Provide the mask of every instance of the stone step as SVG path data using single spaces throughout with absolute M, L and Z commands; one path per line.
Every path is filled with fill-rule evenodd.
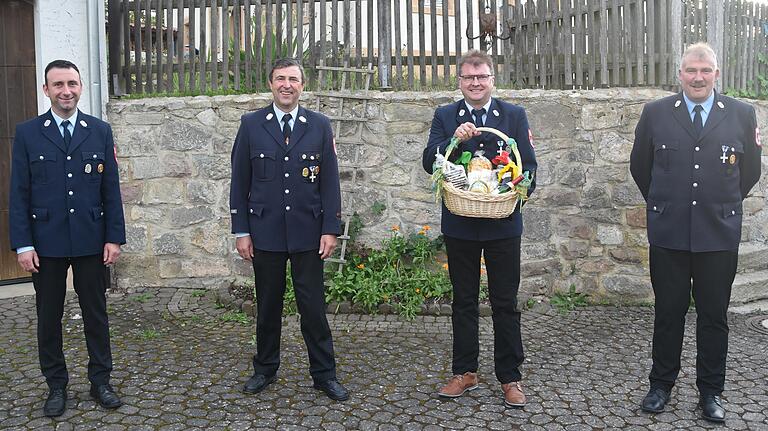
M 745 303 L 764 299 L 768 299 L 768 270 L 764 270 L 745 273 L 737 273 L 735 280 L 732 287 L 731 301 L 735 303 Z
M 738 267 L 737 272 L 742 273 L 748 273 L 756 271 L 760 271 L 768 269 L 768 246 L 761 243 L 744 243 L 739 246 L 739 250 Z

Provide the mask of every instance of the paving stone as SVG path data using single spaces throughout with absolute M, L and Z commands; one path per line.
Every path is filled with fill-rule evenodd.
M 226 309 L 217 308 L 214 295 L 192 296 L 192 289 L 139 289 L 127 295 L 108 295 L 115 369 L 111 380 L 126 404 L 113 412 L 101 409 L 89 396 L 85 366 L 87 358 L 77 297 L 67 295 L 63 327 L 65 351 L 70 371 L 70 398 L 67 412 L 55 421 L 42 416 L 41 408 L 47 390 L 38 370 L 33 296 L 0 300 L 0 383 L 5 389 L 0 395 L 0 429 L 195 430 L 277 429 L 292 430 L 430 430 L 453 429 L 478 430 L 699 429 L 709 426 L 698 417 L 695 383 L 695 315 L 688 318 L 681 374 L 666 412 L 650 416 L 639 411 L 638 403 L 646 391 L 653 313 L 651 308 L 590 307 L 563 314 L 544 308 L 524 312 L 522 320 L 526 359 L 522 367 L 525 388 L 530 403 L 523 409 L 506 408 L 493 369 L 493 332 L 490 318 L 480 318 L 480 388 L 458 399 L 444 400 L 434 393 L 450 377 L 451 325 L 449 316 L 422 316 L 410 321 L 391 315 L 330 315 L 329 319 L 334 335 L 339 377 L 352 393 L 350 401 L 335 403 L 313 388 L 297 316 L 286 316 L 282 334 L 282 362 L 277 382 L 258 395 L 242 394 L 241 386 L 251 374 L 254 323 L 224 320 Z M 747 316 L 731 315 L 731 338 L 725 399 L 729 429 L 766 429 L 768 396 L 762 384 L 767 354 L 761 349 L 768 337 L 748 329 Z

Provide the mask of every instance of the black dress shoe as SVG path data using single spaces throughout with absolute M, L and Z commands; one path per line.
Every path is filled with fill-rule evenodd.
M 651 388 L 642 401 L 641 407 L 643 411 L 653 413 L 659 413 L 663 411 L 665 406 L 670 398 L 670 392 L 661 388 Z
M 109 409 L 115 409 L 121 406 L 122 402 L 113 389 L 110 384 L 100 385 L 93 385 L 92 383 L 90 390 L 90 395 L 103 407 Z
M 66 388 L 60 387 L 62 388 L 51 388 L 47 399 L 43 407 L 43 412 L 46 417 L 57 417 L 62 415 L 66 409 L 67 393 Z
M 331 379 L 324 382 L 314 382 L 314 388 L 322 391 L 331 399 L 337 401 L 346 401 L 349 397 L 349 392 L 335 379 Z
M 720 396 L 716 395 L 702 395 L 700 398 L 699 404 L 702 410 L 702 417 L 707 420 L 713 422 L 721 423 L 725 421 L 725 410 L 722 406 Z
M 273 383 L 276 379 L 276 375 L 267 376 L 262 374 L 254 374 L 245 384 L 243 388 L 243 392 L 253 394 L 260 392 L 266 388 L 269 384 Z

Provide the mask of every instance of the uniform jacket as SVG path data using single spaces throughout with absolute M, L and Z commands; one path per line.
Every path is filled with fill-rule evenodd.
M 518 209 L 508 217 L 503 219 L 489 219 L 462 217 L 450 213 L 443 203 L 442 208 L 441 230 L 443 234 L 460 239 L 482 241 L 522 236 L 522 217 Z M 516 140 L 525 171 L 530 171 L 534 181 L 529 190 L 529 194 L 533 192 L 535 185 L 535 174 L 537 166 L 534 150 L 530 141 L 529 126 L 526 114 L 522 107 L 493 98 L 484 126 L 499 130 Z M 455 103 L 437 108 L 431 126 L 428 143 L 424 151 L 422 160 L 425 171 L 431 174 L 437 151 L 443 154 L 459 124 L 474 121 L 463 99 Z M 497 155 L 499 138 L 495 135 L 486 132 L 479 136 L 461 143 L 451 156 L 452 160 L 466 150 L 474 154 L 478 150 L 485 150 L 485 156 L 490 159 Z
M 125 228 L 117 164 L 112 132 L 109 124 L 94 117 L 79 112 L 70 144 L 67 151 L 59 128 L 49 111 L 42 115 L 17 125 L 13 147 L 10 195 L 10 240 L 12 249 L 33 245 L 38 255 L 46 257 L 71 257 L 102 254 L 105 242 L 125 244 Z
M 649 244 L 660 247 L 697 252 L 737 250 L 741 237 L 742 201 L 759 179 L 761 166 L 761 149 L 756 142 L 756 115 L 752 106 L 717 93 L 710 113 L 700 136 L 695 136 L 692 121 L 682 93 L 646 104 L 636 128 L 630 167 L 632 175 L 647 203 L 647 224 Z
M 233 233 L 249 232 L 255 249 L 276 252 L 286 251 L 291 253 L 318 249 L 321 235 L 326 234 L 340 235 L 341 202 L 337 160 L 331 127 L 329 119 L 321 114 L 300 107 L 292 131 L 289 146 L 285 144 L 280 126 L 275 118 L 273 107 L 269 106 L 260 110 L 244 115 L 232 151 L 232 177 L 230 193 L 230 208 Z

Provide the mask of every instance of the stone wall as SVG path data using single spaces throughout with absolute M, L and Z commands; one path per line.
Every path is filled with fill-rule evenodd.
M 524 209 L 523 264 L 522 289 L 530 294 L 548 294 L 573 286 L 610 301 L 643 300 L 651 297 L 647 268 L 647 248 L 644 202 L 629 174 L 628 164 L 635 126 L 644 103 L 670 94 L 655 89 L 614 89 L 587 91 L 498 91 L 497 97 L 525 106 L 534 136 L 539 166 L 537 191 Z M 241 115 L 270 103 L 270 94 L 112 101 L 108 110 L 118 151 L 129 242 L 115 270 L 117 288 L 128 289 L 146 286 L 215 287 L 248 282 L 252 269 L 236 255 L 228 211 L 230 153 Z M 364 145 L 338 144 L 344 208 L 359 211 L 365 226 L 361 240 L 374 246 L 397 224 L 406 232 L 431 224 L 430 235 L 439 232 L 439 206 L 433 201 L 428 175 L 422 170 L 420 161 L 435 107 L 459 99 L 459 92 L 399 93 L 374 93 L 364 114 L 367 119 L 362 134 Z M 764 245 L 768 240 L 768 212 L 765 208 L 768 156 L 763 156 L 763 178 L 746 202 L 743 240 Z M 764 136 L 768 136 L 768 103 L 757 102 L 758 120 Z M 358 186 L 352 187 L 350 164 L 358 147 Z M 315 96 L 305 92 L 301 103 L 314 107 Z M 322 111 L 341 115 L 336 106 L 324 105 Z M 347 107 L 361 116 L 361 103 Z M 384 205 L 384 211 L 376 211 L 376 202 Z M 353 132 L 345 125 L 342 136 Z

